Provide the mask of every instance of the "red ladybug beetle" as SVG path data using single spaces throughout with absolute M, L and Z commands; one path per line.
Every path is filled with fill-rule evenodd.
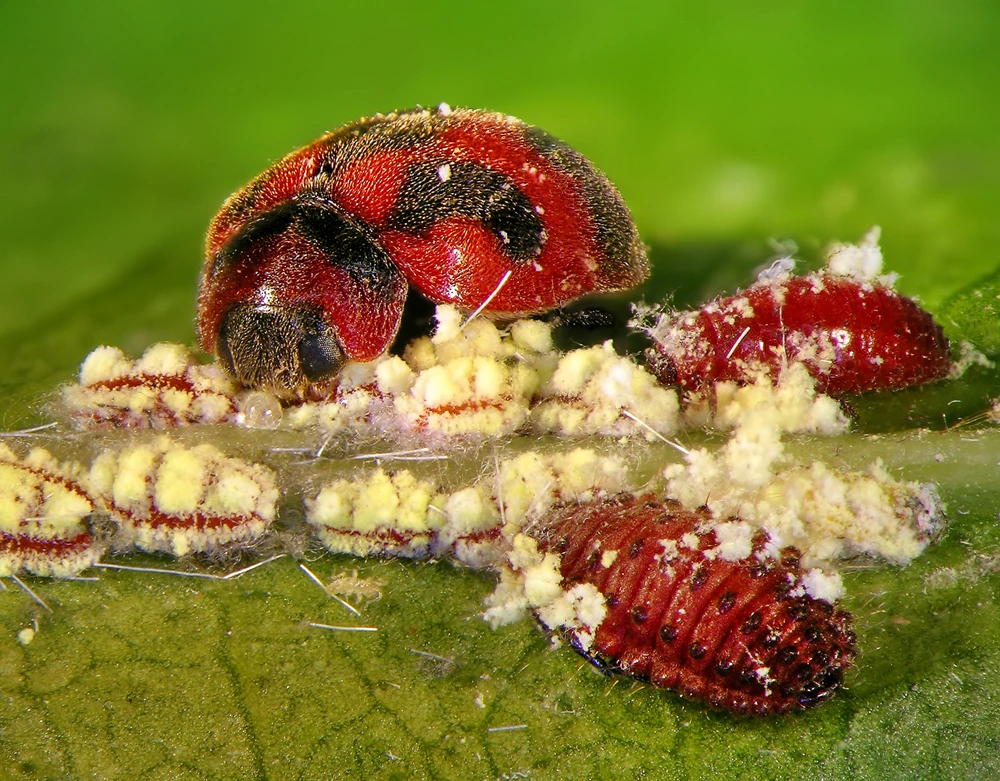
M 433 302 L 510 317 L 545 312 L 588 293 L 623 290 L 639 284 L 648 274 L 648 261 L 627 207 L 612 184 L 578 152 L 541 130 L 504 115 L 441 105 L 435 110 L 417 109 L 366 118 L 340 129 L 285 157 L 227 200 L 210 227 L 198 303 L 198 328 L 201 347 L 217 356 L 230 373 L 244 385 L 293 394 L 335 376 L 346 360 L 371 361 L 388 350 L 397 332 L 409 284 Z

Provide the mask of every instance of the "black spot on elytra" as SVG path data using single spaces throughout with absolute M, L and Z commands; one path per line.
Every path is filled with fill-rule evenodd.
M 303 236 L 317 245 L 330 264 L 344 269 L 357 281 L 377 291 L 384 292 L 389 299 L 396 292 L 395 284 L 400 275 L 399 270 L 368 228 L 349 218 L 329 203 L 319 201 L 302 203 L 296 213 L 296 226 Z
M 442 220 L 457 216 L 469 217 L 482 223 L 498 238 L 502 253 L 514 261 L 525 262 L 539 256 L 546 240 L 546 234 L 541 220 L 527 196 L 505 175 L 473 162 L 451 162 L 441 159 L 416 163 L 410 167 L 386 226 L 391 229 L 413 234 L 422 234 Z
M 554 136 L 536 127 L 526 127 L 524 131 L 527 142 L 559 170 L 571 176 L 579 185 L 595 228 L 597 242 L 605 256 L 605 263 L 619 268 L 627 266 L 637 258 L 643 258 L 645 253 L 634 224 L 621 196 L 603 173 L 598 170 L 580 153 Z

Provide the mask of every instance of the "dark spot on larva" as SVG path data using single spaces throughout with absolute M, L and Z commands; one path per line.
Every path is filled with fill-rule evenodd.
M 801 621 L 810 615 L 810 607 L 808 602 L 804 601 L 799 601 L 789 607 L 788 614 L 791 620 L 796 621 Z
M 829 652 L 823 649 L 817 649 L 812 652 L 810 659 L 811 663 L 816 666 L 821 668 L 825 667 L 829 664 L 830 658 Z
M 776 587 L 773 593 L 774 599 L 777 602 L 782 602 L 788 600 L 790 597 L 791 586 L 788 584 L 783 584 Z
M 563 537 L 558 540 L 556 547 L 557 551 L 561 554 L 565 553 L 569 546 L 569 540 L 565 537 Z
M 595 571 L 600 567 L 601 556 L 598 551 L 592 551 L 587 558 L 586 567 L 591 572 Z
M 758 579 L 764 576 L 768 573 L 769 569 L 768 567 L 762 564 L 757 564 L 751 568 L 749 573 L 751 578 Z
M 785 646 L 776 653 L 774 659 L 775 664 L 782 666 L 787 666 L 796 660 L 798 654 L 795 646 Z
M 741 683 L 745 686 L 759 685 L 759 678 L 756 669 L 750 666 L 745 666 L 740 672 L 739 678 Z
M 761 644 L 766 648 L 773 648 L 781 641 L 781 634 L 772 628 L 764 636 L 761 641 Z
M 642 506 L 646 508 L 656 508 L 661 506 L 661 502 L 654 500 L 649 500 L 644 502 Z
M 692 592 L 696 592 L 706 583 L 710 576 L 709 570 L 705 567 L 698 567 L 692 574 L 690 580 L 690 589 Z
M 795 546 L 787 546 L 781 550 L 780 554 L 781 556 L 780 560 L 783 566 L 791 568 L 797 567 L 800 565 L 801 553 Z
M 706 646 L 696 642 L 690 645 L 689 650 L 689 654 L 693 659 L 698 660 L 704 657 L 707 651 Z
M 797 666 L 793 672 L 794 677 L 799 680 L 804 681 L 810 679 L 813 675 L 812 667 L 807 663 L 802 663 Z
M 806 641 L 812 644 L 818 644 L 823 638 L 823 634 L 820 628 L 815 625 L 808 625 L 803 630 L 802 634 Z
M 614 594 L 611 594 L 606 597 L 606 604 L 609 609 L 613 609 L 619 604 L 619 600 L 618 596 Z
M 816 609 L 820 612 L 821 615 L 829 617 L 833 615 L 834 609 L 833 604 L 825 600 L 816 600 L 815 605 Z
M 642 551 L 645 544 L 645 539 L 640 538 L 633 541 L 629 548 L 628 553 L 629 558 L 635 558 L 639 556 Z
M 678 630 L 674 627 L 670 625 L 663 625 L 660 630 L 659 634 L 660 638 L 664 643 L 669 644 L 673 643 L 678 634 Z
M 631 611 L 631 619 L 637 624 L 643 624 L 647 619 L 647 611 L 642 605 L 635 605 Z
M 760 627 L 763 617 L 761 611 L 754 611 L 746 618 L 741 627 L 741 632 L 744 634 L 750 634 L 756 631 Z
M 733 666 L 733 661 L 726 659 L 721 659 L 716 662 L 715 669 L 716 673 L 721 676 L 726 676 L 731 670 Z
M 727 613 L 734 605 L 737 597 L 736 593 L 732 591 L 726 591 L 720 598 L 718 604 L 718 610 L 719 614 Z

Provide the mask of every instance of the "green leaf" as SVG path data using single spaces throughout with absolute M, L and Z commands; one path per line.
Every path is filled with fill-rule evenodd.
M 502 109 L 551 130 L 591 156 L 621 187 L 653 252 L 656 276 L 643 295 L 690 304 L 752 280 L 754 267 L 771 258 L 770 239 L 792 237 L 813 261 L 829 241 L 857 239 L 872 223 L 882 224 L 887 267 L 902 274 L 901 287 L 940 313 L 951 338 L 997 353 L 997 317 L 965 289 L 995 269 L 1000 194 L 995 5 L 983 2 L 946 9 L 935 3 L 788 4 L 780 11 L 715 0 L 696 8 L 670 3 L 481 6 L 448 2 L 433 8 L 304 3 L 266 9 L 189 3 L 12 5 L 0 11 L 3 118 L 0 122 L 0 263 L 5 281 L 0 321 L 0 407 L 8 430 L 46 420 L 49 396 L 96 344 L 116 344 L 135 355 L 155 340 L 193 341 L 193 302 L 203 227 L 226 195 L 290 148 L 358 115 L 436 100 Z M 567 647 L 557 648 L 529 621 L 492 631 L 478 616 L 493 578 L 448 564 L 358 560 L 307 550 L 308 565 L 323 577 L 350 569 L 385 583 L 358 620 L 309 582 L 289 557 L 227 582 L 101 570 L 98 582 L 28 580 L 53 611 L 50 615 L 10 583 L 0 598 L 0 775 L 14 779 L 57 778 L 793 778 L 990 778 L 1000 771 L 1000 677 L 998 433 L 985 429 L 921 432 L 982 410 L 1000 390 L 994 372 L 978 368 L 961 381 L 856 402 L 859 435 L 796 446 L 842 463 L 864 464 L 881 455 L 895 475 L 938 482 L 952 521 L 946 538 L 905 569 L 860 562 L 845 575 L 862 653 L 843 693 L 813 712 L 769 720 L 733 718 L 636 682 L 604 678 Z M 309 622 L 377 626 L 367 633 L 311 629 Z M 179 566 L 163 558 L 132 556 L 118 561 L 132 565 Z M 16 636 L 34 620 L 39 630 L 26 646 Z

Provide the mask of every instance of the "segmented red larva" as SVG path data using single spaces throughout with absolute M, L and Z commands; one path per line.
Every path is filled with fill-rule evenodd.
M 579 630 L 570 630 L 570 639 L 579 650 L 602 669 L 622 672 L 734 713 L 777 714 L 813 707 L 830 697 L 843 680 L 843 672 L 853 661 L 855 649 L 850 615 L 824 600 L 808 596 L 799 584 L 803 572 L 794 549 L 786 549 L 778 559 L 766 555 L 767 534 L 759 532 L 743 542 L 752 552 L 737 559 L 720 542 L 722 525 L 713 523 L 707 510 L 687 511 L 676 502 L 628 496 L 556 509 L 540 522 L 539 548 L 560 553 L 564 589 L 583 583 L 593 584 L 606 600 L 607 614 L 594 630 L 592 643 L 585 651 Z
M 742 293 L 710 302 L 699 310 L 664 317 L 649 333 L 654 345 L 645 353 L 650 370 L 664 383 L 699 392 L 709 382 L 728 381 L 750 384 L 763 372 L 775 380 L 788 362 L 801 361 L 815 379 L 818 391 L 834 395 L 896 389 L 944 378 L 952 368 L 949 344 L 940 325 L 914 301 L 879 283 L 864 283 L 850 277 L 819 273 L 800 277 L 787 276 L 759 281 Z

